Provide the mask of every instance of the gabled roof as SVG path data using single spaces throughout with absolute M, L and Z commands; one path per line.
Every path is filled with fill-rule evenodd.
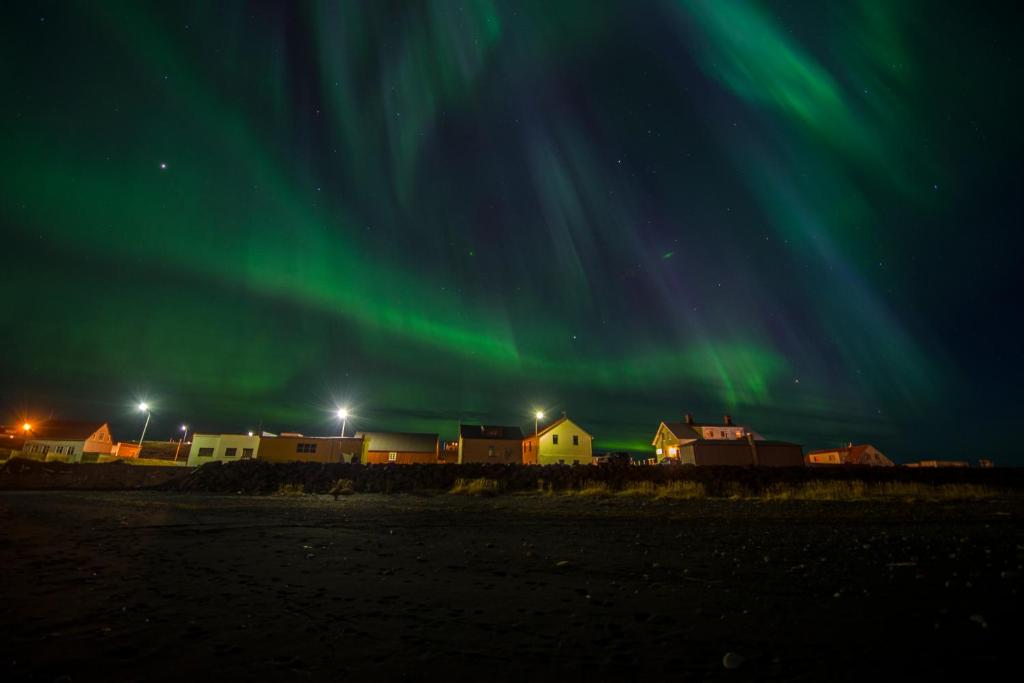
M 38 424 L 34 424 L 26 437 L 30 440 L 86 440 L 99 430 L 107 427 L 107 422 L 89 421 L 57 420 L 48 420 Z
M 390 432 L 357 432 L 356 437 L 368 439 L 368 450 L 375 451 L 427 452 L 432 453 L 437 452 L 439 439 L 438 434 Z
M 540 428 L 536 435 L 530 435 L 533 436 L 538 436 L 545 434 L 564 422 L 568 421 L 577 427 L 587 436 L 593 438 L 591 434 L 590 434 L 576 423 L 569 419 L 566 415 L 562 416 L 546 426 Z
M 518 440 L 522 440 L 523 436 L 520 428 L 515 426 L 475 425 L 460 425 L 460 437 L 464 439 Z
M 678 440 L 693 439 L 698 439 L 702 438 L 702 434 L 691 428 L 699 425 L 691 425 L 684 422 L 663 422 L 659 426 L 659 432 L 663 424 Z M 654 437 L 657 438 L 657 431 Z

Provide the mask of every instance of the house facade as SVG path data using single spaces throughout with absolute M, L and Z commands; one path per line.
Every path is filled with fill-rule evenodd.
M 746 427 L 735 424 L 729 415 L 724 416 L 722 423 L 697 423 L 691 414 L 687 414 L 681 422 L 661 422 L 652 441 L 657 461 L 671 460 L 683 464 L 711 466 L 766 466 L 797 467 L 805 465 L 801 445 L 786 442 L 766 440 Z
M 522 441 L 522 463 L 527 464 L 552 465 L 557 464 L 580 465 L 592 465 L 592 447 L 593 437 L 576 423 L 563 415 L 561 418 L 541 429 L 535 434 L 525 437 Z
M 469 463 L 521 464 L 523 460 L 523 436 L 519 427 L 483 425 L 460 425 L 457 460 L 458 464 Z
M 437 464 L 439 460 L 439 434 L 390 432 L 358 432 L 356 436 L 365 441 L 365 458 L 363 462 L 367 464 Z
M 195 467 L 214 461 L 229 462 L 256 458 L 260 443 L 261 436 L 241 434 L 209 434 L 197 433 L 192 435 L 192 441 L 188 455 L 188 467 Z
M 272 463 L 295 462 L 344 463 L 358 463 L 364 461 L 364 442 L 363 438 L 347 437 L 309 437 L 298 434 L 283 434 L 276 436 L 260 436 L 257 457 L 261 460 Z
M 825 449 L 810 451 L 807 455 L 807 461 L 809 465 L 847 465 L 893 467 L 894 463 L 872 445 L 866 444 L 855 445 L 850 443 L 843 447 L 832 449 Z
M 108 423 L 102 422 L 58 420 L 50 420 L 37 424 L 33 424 L 25 433 L 21 453 L 33 459 L 48 461 L 55 460 L 74 463 L 92 459 L 111 453 L 112 439 Z

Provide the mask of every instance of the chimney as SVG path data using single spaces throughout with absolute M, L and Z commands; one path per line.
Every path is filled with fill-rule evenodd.
M 732 415 L 726 414 L 723 419 L 724 419 L 724 425 L 728 426 L 732 426 L 733 424 L 731 416 Z
M 686 424 L 691 426 L 694 422 L 692 413 L 687 413 L 684 419 Z

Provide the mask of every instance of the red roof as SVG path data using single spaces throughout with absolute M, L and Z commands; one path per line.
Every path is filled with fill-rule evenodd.
M 32 428 L 27 434 L 27 439 L 48 440 L 86 440 L 99 430 L 107 426 L 106 422 L 64 420 L 48 420 L 37 424 L 32 424 Z

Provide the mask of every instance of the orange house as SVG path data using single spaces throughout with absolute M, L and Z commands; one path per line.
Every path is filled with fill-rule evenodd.
M 365 441 L 366 464 L 437 464 L 439 460 L 439 434 L 388 432 L 360 432 L 355 435 Z

